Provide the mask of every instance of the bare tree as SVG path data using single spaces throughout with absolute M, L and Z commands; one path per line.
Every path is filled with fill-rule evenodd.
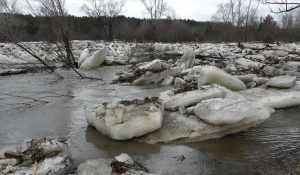
M 64 6 L 65 6 L 65 0 L 34 0 L 35 4 L 29 2 L 29 0 L 26 0 L 27 3 L 33 14 L 37 16 L 41 16 L 46 17 L 47 21 L 46 20 L 47 30 L 49 36 L 48 40 L 55 43 L 56 45 L 57 50 L 56 52 L 59 58 L 69 67 L 74 67 L 76 66 L 76 62 L 72 51 L 72 45 L 70 41 L 69 40 L 69 31 L 67 23 L 67 12 Z
M 154 41 L 156 40 L 155 36 L 156 34 L 156 26 L 159 21 L 158 20 L 164 17 L 166 17 L 169 12 L 169 10 L 167 6 L 166 0 L 139 0 L 142 2 L 146 9 L 146 13 L 150 16 L 151 23 L 152 35 L 153 42 Z
M 248 40 L 248 37 L 249 29 L 252 23 L 254 23 L 256 16 L 259 3 L 258 3 L 253 0 L 229 0 L 228 2 L 223 4 L 221 3 L 218 7 L 217 13 L 213 16 L 213 20 L 219 22 L 226 24 L 230 23 L 235 26 L 233 29 L 235 33 L 239 33 L 238 39 L 240 40 L 241 39 Z
M 245 27 L 244 40 L 246 41 L 248 40 L 249 32 L 250 28 L 253 23 L 255 23 L 256 18 L 257 10 L 259 6 L 259 5 L 258 1 L 256 4 L 253 0 L 249 0 L 248 3 L 247 7 L 246 5 L 245 21 Z
M 258 0 L 263 4 L 265 4 L 269 6 L 271 12 L 275 13 L 279 13 L 288 12 L 292 11 L 298 8 L 300 8 L 300 2 L 291 1 L 287 0 Z M 272 9 L 276 8 L 276 10 L 274 10 Z
M 295 19 L 294 17 L 295 22 L 294 20 L 295 23 L 295 27 L 297 28 L 300 28 L 300 9 L 299 9 L 297 11 L 296 9 Z
M 212 21 L 222 23 L 223 25 L 223 39 L 224 41 L 228 41 L 229 39 L 228 30 L 229 32 L 229 26 L 231 26 L 232 22 L 235 19 L 232 19 L 232 15 L 230 19 L 230 16 L 231 12 L 229 6 L 230 8 L 230 4 L 226 4 L 220 3 L 218 6 L 216 14 L 215 13 L 212 17 Z
M 23 32 L 17 32 L 16 29 L 18 29 L 25 24 L 15 16 L 19 13 L 20 13 L 20 10 L 17 5 L 19 1 L 17 0 L 0 0 L 0 24 L 1 22 L 0 29 L 3 31 L 7 34 L 12 36 L 12 34 L 14 34 L 14 38 L 18 38 L 20 37 L 16 35 Z
M 123 11 L 122 11 L 125 4 L 125 0 L 85 0 L 86 3 L 80 8 L 85 12 L 85 13 L 91 17 L 94 17 L 99 19 L 101 27 L 103 28 L 108 39 L 111 40 L 113 39 L 114 24 L 116 17 L 120 15 Z
M 292 13 L 282 13 L 281 22 L 281 28 L 286 30 L 286 35 L 288 35 L 288 37 L 286 37 L 288 42 L 293 42 L 293 35 L 294 35 L 293 33 L 295 25 L 295 13 L 291 12 Z

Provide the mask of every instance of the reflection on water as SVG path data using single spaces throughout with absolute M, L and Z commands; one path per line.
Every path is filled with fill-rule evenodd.
M 130 155 L 137 154 L 135 153 L 142 154 L 150 154 L 159 153 L 160 151 L 160 147 L 162 147 L 158 144 L 156 145 L 152 145 L 131 141 L 133 140 L 119 141 L 113 140 L 104 135 L 99 132 L 94 128 L 90 127 L 87 127 L 85 135 L 86 141 L 86 142 L 91 143 L 97 147 L 99 149 L 105 150 L 108 156 L 108 157 L 112 157 L 118 155 L 122 153 L 126 153 Z
M 103 67 L 97 70 L 89 71 L 90 75 L 103 77 L 105 82 L 74 78 L 73 72 L 65 71 L 60 72 L 68 78 L 59 80 L 49 74 L 29 74 L 7 77 L 0 77 L 0 147 L 12 145 L 20 145 L 26 138 L 37 138 L 46 136 L 52 138 L 67 137 L 75 164 L 81 163 L 88 159 L 113 157 L 122 153 L 127 153 L 144 164 L 153 172 L 169 174 L 252 174 L 264 172 L 268 169 L 291 173 L 296 171 L 292 167 L 299 166 L 300 152 L 300 109 L 292 109 L 281 111 L 277 111 L 272 115 L 271 119 L 260 125 L 243 132 L 226 136 L 222 138 L 193 143 L 181 144 L 162 144 L 150 145 L 132 141 L 114 141 L 88 126 L 84 117 L 84 106 L 111 101 L 117 101 L 121 99 L 130 99 L 156 95 L 170 88 L 165 86 L 156 86 L 152 85 L 144 86 L 113 85 L 108 83 L 116 73 L 126 67 Z M 186 158 L 182 161 L 177 159 L 182 154 Z

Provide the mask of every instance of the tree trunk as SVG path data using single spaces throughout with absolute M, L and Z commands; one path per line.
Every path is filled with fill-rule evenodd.
M 156 42 L 156 27 L 155 23 L 152 22 L 151 26 L 152 28 L 152 32 L 151 30 L 152 34 L 152 38 L 153 42 Z
M 113 37 L 113 26 L 112 22 L 109 22 L 108 26 L 109 24 L 109 40 L 112 41 Z

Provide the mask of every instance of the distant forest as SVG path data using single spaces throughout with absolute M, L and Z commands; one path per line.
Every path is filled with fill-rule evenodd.
M 282 26 L 282 22 L 275 21 L 269 14 L 268 16 L 259 18 L 259 20 L 252 22 L 250 26 L 244 27 L 238 27 L 230 23 L 214 22 L 200 22 L 192 20 L 176 19 L 171 19 L 171 17 L 167 17 L 166 19 L 160 19 L 156 20 L 155 37 L 154 39 L 151 26 L 151 20 L 145 19 L 130 18 L 123 16 L 119 16 L 114 20 L 113 27 L 113 39 L 129 42 L 137 41 L 138 42 L 148 42 L 150 41 L 163 42 L 227 42 L 262 41 L 267 42 L 280 41 L 291 42 L 300 41 L 300 25 L 291 25 L 287 24 Z M 51 42 L 51 38 L 49 34 L 49 27 L 46 21 L 54 17 L 46 17 L 18 14 L 8 14 L 2 13 L 0 16 L 1 24 L 0 29 L 16 40 L 19 41 L 47 41 Z M 67 16 L 66 18 L 69 35 L 71 40 L 107 40 L 107 35 L 105 34 L 104 25 L 99 18 L 91 17 L 85 17 Z M 4 42 L 8 41 L 1 35 L 0 41 Z

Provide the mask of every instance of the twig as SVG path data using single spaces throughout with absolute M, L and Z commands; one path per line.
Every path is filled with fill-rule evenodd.
M 225 59 L 221 54 L 220 52 L 219 55 L 221 59 L 225 60 Z
M 33 171 L 33 175 L 36 175 L 37 168 L 38 162 L 36 160 L 34 166 Z

